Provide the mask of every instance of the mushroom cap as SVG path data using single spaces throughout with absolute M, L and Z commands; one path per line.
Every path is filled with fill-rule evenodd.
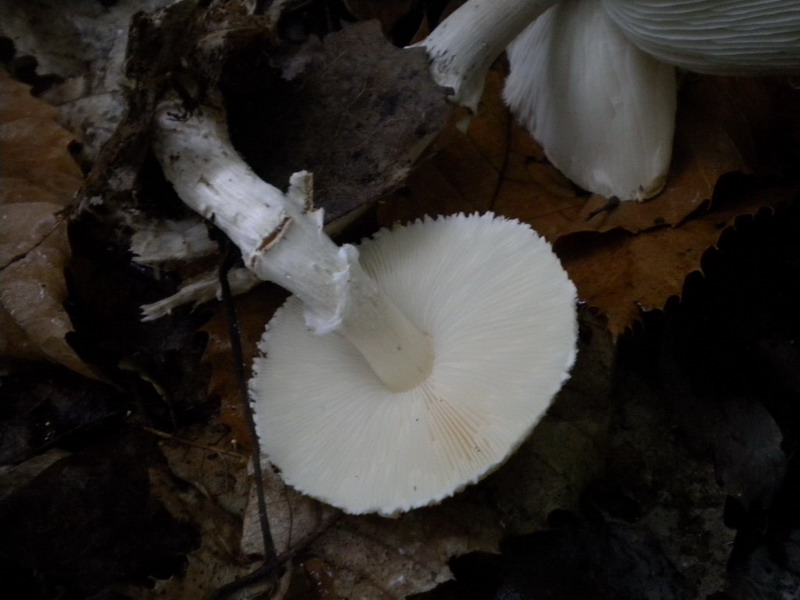
M 800 1 L 791 0 L 603 0 L 602 5 L 611 19 L 617 24 L 627 37 L 643 50 L 664 62 L 695 72 L 726 75 L 796 73 L 800 71 Z
M 261 449 L 280 470 L 285 481 L 296 489 L 351 513 L 377 512 L 389 515 L 442 500 L 496 468 L 517 448 L 544 414 L 567 376 L 576 356 L 576 291 L 547 242 L 522 223 L 488 214 L 429 219 L 380 232 L 360 246 L 362 266 L 409 320 L 432 339 L 436 359 L 430 376 L 414 388 L 400 392 L 388 391 L 350 342 L 335 334 L 319 336 L 307 331 L 301 303 L 292 296 L 270 322 L 259 346 L 265 357 L 256 359 L 250 388 Z

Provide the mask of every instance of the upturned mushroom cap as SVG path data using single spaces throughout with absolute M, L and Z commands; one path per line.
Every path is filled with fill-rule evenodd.
M 292 296 L 269 324 L 259 346 L 265 357 L 256 360 L 250 388 L 262 450 L 281 471 L 284 479 L 296 489 L 350 512 L 391 514 L 442 500 L 496 468 L 522 442 L 543 415 L 567 376 L 576 354 L 576 291 L 547 242 L 524 224 L 489 214 L 430 219 L 380 232 L 360 246 L 362 266 L 414 325 L 431 337 L 435 356 L 431 374 L 413 388 L 395 393 L 382 384 L 361 354 L 339 335 L 317 336 L 307 330 L 301 303 Z

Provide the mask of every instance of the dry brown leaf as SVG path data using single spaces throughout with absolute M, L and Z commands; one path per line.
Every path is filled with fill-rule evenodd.
M 582 299 L 603 311 L 608 319 L 610 330 L 616 337 L 638 320 L 641 311 L 662 308 L 670 297 L 681 295 L 684 280 L 689 273 L 701 269 L 701 260 L 705 251 L 716 244 L 723 230 L 734 225 L 737 217 L 754 214 L 762 208 L 773 207 L 796 198 L 800 189 L 786 189 L 762 190 L 744 195 L 741 200 L 702 211 L 678 226 L 661 228 L 635 235 L 619 230 L 601 234 L 576 234 L 576 238 L 557 245 L 557 251 L 571 277 L 580 291 Z
M 552 243 L 581 232 L 604 233 L 607 237 L 573 239 L 564 265 L 578 286 L 580 297 L 607 314 L 611 332 L 618 336 L 637 319 L 639 307 L 661 307 L 670 296 L 679 294 L 684 277 L 699 266 L 700 254 L 717 240 L 720 224 L 730 223 L 737 214 L 747 214 L 785 198 L 756 195 L 731 204 L 737 208 L 714 209 L 707 217 L 701 216 L 720 176 L 733 171 L 772 174 L 782 159 L 779 126 L 783 108 L 797 105 L 800 95 L 784 81 L 691 76 L 685 81 L 681 94 L 673 162 L 667 188 L 656 198 L 643 203 L 627 202 L 616 205 L 597 195 L 590 196 L 575 187 L 547 161 L 542 150 L 524 129 L 515 124 L 501 99 L 502 73 L 491 72 L 478 116 L 472 122 L 466 136 L 452 129 L 439 141 L 437 154 L 412 174 L 406 189 L 388 198 L 378 209 L 382 225 L 414 219 L 426 214 L 451 214 L 456 212 L 491 211 L 527 222 Z
M 162 434 L 161 450 L 170 469 L 151 468 L 149 473 L 152 489 L 173 517 L 181 522 L 194 524 L 201 534 L 199 546 L 187 555 L 185 571 L 169 579 L 156 581 L 150 586 L 129 586 L 124 592 L 133 599 L 168 598 L 172 600 L 191 600 L 208 597 L 221 587 L 252 572 L 259 566 L 257 561 L 241 554 L 239 546 L 243 514 L 247 498 L 248 480 L 246 466 L 247 456 L 235 451 L 229 433 L 222 427 L 200 426 L 184 429 L 179 437 Z M 271 584 L 265 581 L 253 591 L 264 592 L 264 587 Z
M 0 72 L 0 328 L 3 332 L 0 342 L 0 357 L 15 360 L 51 360 L 86 376 L 94 376 L 66 342 L 65 336 L 73 327 L 63 305 L 67 293 L 63 273 L 70 255 L 63 210 L 69 205 L 82 180 L 80 171 L 66 148 L 73 138 L 55 122 L 56 109 L 32 97 L 27 86 L 13 80 L 4 72 Z

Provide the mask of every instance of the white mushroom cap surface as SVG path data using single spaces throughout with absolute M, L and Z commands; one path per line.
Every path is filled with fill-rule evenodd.
M 664 64 L 642 51 L 626 38 L 607 15 L 600 1 L 562 0 L 527 28 L 508 48 L 510 71 L 504 93 L 506 101 L 515 115 L 541 144 L 549 160 L 580 187 L 610 197 L 615 196 L 622 200 L 642 200 L 658 193 L 665 183 L 671 157 L 677 99 L 674 67 Z
M 638 47 L 665 62 L 694 72 L 729 75 L 791 73 L 800 71 L 800 0 L 603 0 L 602 5 L 610 17 Z
M 256 360 L 250 388 L 262 451 L 279 467 L 286 482 L 301 491 L 352 513 L 378 512 L 387 515 L 440 501 L 490 472 L 507 458 L 539 421 L 568 375 L 576 355 L 576 291 L 547 242 L 526 225 L 489 214 L 430 219 L 380 232 L 360 245 L 361 265 L 411 322 L 432 338 L 435 357 L 431 374 L 416 387 L 395 393 L 382 384 L 361 354 L 338 334 L 314 335 L 304 323 L 302 303 L 292 296 L 274 317 L 259 345 L 265 357 Z

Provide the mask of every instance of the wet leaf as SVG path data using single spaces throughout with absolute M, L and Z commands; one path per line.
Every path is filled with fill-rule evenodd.
M 301 494 L 284 483 L 278 472 L 262 459 L 263 478 L 262 483 L 264 488 L 270 532 L 277 555 L 285 557 L 292 556 L 306 548 L 310 543 L 331 527 L 342 514 L 339 510 Z M 264 556 L 264 544 L 259 515 L 256 489 L 254 485 L 250 488 L 244 520 L 241 542 L 242 552 L 248 556 Z
M 408 42 L 408 32 L 414 33 L 419 26 L 422 16 L 423 10 L 422 1 L 416 0 L 344 0 L 344 4 L 348 11 L 360 21 L 376 19 L 381 23 L 382 30 L 388 37 L 392 37 L 392 33 L 396 32 L 398 37 L 403 37 L 397 40 L 398 46 Z
M 72 450 L 80 446 L 83 441 L 124 420 L 128 407 L 111 388 L 97 381 L 89 381 L 84 377 L 56 366 L 39 363 L 32 363 L 7 375 L 0 380 L 2 399 L 0 439 L 0 468 L 31 461 L 41 452 L 57 448 Z

